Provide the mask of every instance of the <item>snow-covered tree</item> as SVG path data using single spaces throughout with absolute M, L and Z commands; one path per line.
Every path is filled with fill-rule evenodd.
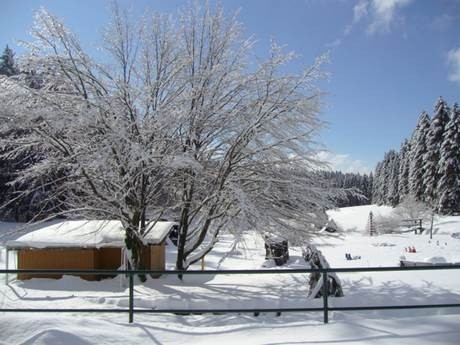
M 332 196 L 332 201 L 335 207 L 340 207 L 356 206 L 359 205 L 370 204 L 372 197 L 372 173 L 371 175 L 355 173 L 343 173 L 339 171 L 328 171 L 327 170 L 319 172 L 319 178 L 326 183 L 326 187 L 330 190 L 334 190 L 335 192 Z
M 372 198 L 374 203 L 381 204 L 389 204 L 394 205 L 398 203 L 399 199 L 399 194 L 398 190 L 399 184 L 399 156 L 397 152 L 391 149 L 390 151 L 386 152 L 382 161 L 377 164 L 373 178 L 373 191 Z
M 368 177 L 368 186 L 367 193 L 369 196 L 369 204 L 370 204 L 374 203 L 373 196 L 374 177 L 374 176 L 373 172 L 370 172 L 369 176 Z
M 316 148 L 313 139 L 321 124 L 317 117 L 320 104 L 320 93 L 313 84 L 323 75 L 319 68 L 325 58 L 319 58 L 312 66 L 297 74 L 286 74 L 283 69 L 295 56 L 291 53 L 286 54 L 274 43 L 267 60 L 251 65 L 252 41 L 243 38 L 240 24 L 232 17 L 226 17 L 220 8 L 213 10 L 191 6 L 176 17 L 156 15 L 135 21 L 115 6 L 113 19 L 104 36 L 103 62 L 97 61 L 84 51 L 78 39 L 56 17 L 44 10 L 37 14 L 33 33 L 35 40 L 26 44 L 31 53 L 25 59 L 25 69 L 43 76 L 40 89 L 30 88 L 25 77 L 22 83 L 1 79 L 0 112 L 5 125 L 26 127 L 28 135 L 13 141 L 16 155 L 31 147 L 39 149 L 47 157 L 26 170 L 15 182 L 39 180 L 57 171 L 63 171 L 55 195 L 69 213 L 91 217 L 120 219 L 126 230 L 126 243 L 132 266 L 139 267 L 139 253 L 149 220 L 147 212 L 154 220 L 171 211 L 178 216 L 179 232 L 177 268 L 184 269 L 212 249 L 222 229 L 244 230 L 250 228 L 281 233 L 299 242 L 303 241 L 315 230 L 314 223 L 319 222 L 327 204 L 327 194 L 319 187 L 312 172 L 321 164 L 314 157 Z
M 19 127 L 13 128 L 6 126 L 0 129 L 0 136 L 4 144 L 0 148 L 0 205 L 4 205 L 0 209 L 0 218 L 8 220 L 14 220 L 18 222 L 23 222 L 45 217 L 54 212 L 55 204 L 48 196 L 50 195 L 49 190 L 53 188 L 51 184 L 46 184 L 55 177 L 42 181 L 32 181 L 10 184 L 21 172 L 32 164 L 44 158 L 43 154 L 31 147 L 20 154 L 12 154 L 13 146 L 10 142 L 15 141 L 26 134 L 27 130 Z M 33 71 L 29 71 L 19 70 L 14 61 L 14 55 L 11 49 L 7 47 L 0 63 L 0 69 L 5 75 L 13 80 L 23 79 L 29 87 L 37 89 L 41 88 L 40 79 L 42 78 Z M 34 188 L 34 192 L 28 193 L 26 196 L 23 191 L 31 189 Z
M 440 154 L 439 168 L 438 173 L 440 177 L 437 187 L 437 194 L 439 197 L 438 212 L 442 214 L 458 214 L 460 211 L 460 110 L 457 103 L 452 107 L 450 119 L 446 126 L 441 147 Z
M 382 204 L 383 197 L 382 196 L 382 187 L 383 189 L 382 182 L 382 162 L 378 162 L 375 168 L 373 176 L 374 176 L 373 180 L 372 195 L 372 199 L 373 203 L 380 204 L 378 205 Z
M 427 137 L 430 126 L 430 120 L 429 116 L 426 112 L 422 112 L 419 118 L 415 129 L 411 139 L 410 164 L 409 167 L 409 182 L 410 194 L 414 196 L 416 200 L 422 201 L 425 190 L 425 187 L 423 178 L 424 174 L 424 158 L 427 151 Z
M 409 193 L 409 182 L 410 160 L 410 142 L 406 139 L 402 145 L 400 151 L 399 155 L 400 159 L 399 170 L 399 179 L 398 192 L 400 200 L 404 199 Z
M 386 200 L 387 203 L 392 206 L 396 206 L 399 202 L 399 180 L 400 160 L 399 155 L 395 150 L 391 150 L 388 155 L 387 173 L 388 175 L 387 179 L 388 187 L 388 192 Z
M 437 192 L 437 184 L 440 177 L 439 172 L 439 163 L 441 147 L 445 128 L 449 120 L 449 109 L 447 103 L 441 98 L 439 98 L 435 105 L 434 115 L 426 138 L 427 150 L 424 156 L 424 165 L 423 178 L 425 189 L 423 197 L 425 201 L 434 206 L 437 204 L 438 197 Z
M 19 72 L 14 59 L 14 53 L 12 49 L 8 47 L 8 44 L 4 50 L 4 51 L 0 57 L 0 75 L 5 75 L 9 77 L 10 76 L 18 74 Z
M 416 200 L 413 195 L 409 195 L 402 199 L 400 203 L 395 209 L 392 216 L 398 218 L 398 223 L 401 224 L 402 220 L 407 219 L 418 219 L 420 218 L 426 221 L 430 219 L 431 215 L 431 211 L 429 205 L 421 201 Z

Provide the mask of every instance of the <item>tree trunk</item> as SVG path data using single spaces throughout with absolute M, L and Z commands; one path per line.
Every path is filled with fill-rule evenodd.
M 141 264 L 141 259 L 143 244 L 137 233 L 137 229 L 131 225 L 126 229 L 125 244 L 127 249 L 129 253 L 130 257 L 128 261 L 128 268 L 136 270 L 137 269 L 142 269 Z M 142 282 L 146 281 L 146 276 L 140 273 L 139 278 Z
M 189 209 L 186 205 L 182 210 L 180 222 L 179 227 L 179 234 L 177 243 L 179 244 L 177 246 L 178 250 L 176 264 L 176 270 L 185 270 L 184 264 L 185 260 L 185 249 L 186 241 L 188 230 L 188 217 Z M 177 276 L 182 280 L 182 273 Z

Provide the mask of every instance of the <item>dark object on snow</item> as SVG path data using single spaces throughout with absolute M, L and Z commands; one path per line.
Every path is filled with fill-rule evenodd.
M 170 233 L 169 234 L 169 238 L 173 244 L 177 247 L 178 240 L 179 234 L 179 229 L 178 225 L 174 225 Z
M 433 266 L 433 263 L 427 262 L 419 262 L 403 260 L 400 260 L 400 267 L 407 267 L 424 266 Z
M 357 260 L 361 259 L 361 256 L 356 256 L 358 255 L 352 256 L 350 255 L 352 254 L 346 253 L 345 256 L 347 260 Z
M 313 245 L 307 245 L 307 247 L 303 249 L 303 256 L 305 260 L 310 266 L 312 268 L 331 268 L 320 251 L 316 249 Z M 322 273 L 317 272 L 310 273 L 308 285 L 309 285 L 309 297 L 318 298 L 323 297 L 323 282 Z M 327 275 L 328 285 L 327 283 L 328 291 L 328 296 L 338 297 L 342 297 L 344 296 L 340 280 L 335 273 L 328 273 Z
M 275 237 L 265 236 L 265 249 L 266 253 L 265 258 L 266 260 L 270 259 L 274 259 L 276 265 L 281 266 L 285 264 L 289 260 L 288 241 L 285 239 L 279 237 Z
M 338 228 L 336 224 L 333 219 L 329 219 L 325 225 L 323 230 L 329 233 L 334 233 L 338 231 Z
M 335 228 L 331 226 L 326 226 L 324 230 L 325 231 L 329 233 L 333 233 L 337 232 L 337 228 Z

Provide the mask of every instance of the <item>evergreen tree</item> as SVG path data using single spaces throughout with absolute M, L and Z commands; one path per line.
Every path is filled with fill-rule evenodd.
M 381 187 L 381 196 L 382 200 L 381 203 L 384 204 L 388 204 L 388 200 L 390 184 L 391 172 L 391 152 L 387 152 L 384 154 L 384 158 L 382 166 Z
M 405 199 L 409 198 L 425 202 L 439 212 L 445 214 L 460 214 L 460 122 L 459 107 L 456 103 L 451 111 L 446 102 L 440 97 L 435 105 L 434 115 L 432 121 L 426 112 L 421 113 L 410 141 L 406 139 L 402 144 L 399 153 L 392 150 L 386 152 L 382 161 L 377 164 L 373 178 L 372 202 L 379 204 L 389 204 L 395 206 Z
M 399 196 L 400 200 L 405 199 L 403 198 L 409 194 L 409 181 L 410 159 L 410 143 L 406 138 L 403 144 L 402 144 L 399 156 L 400 156 L 399 175 L 399 183 L 398 188 Z
M 377 163 L 373 180 L 372 201 L 380 205 L 387 204 L 396 205 L 399 200 L 398 184 L 399 178 L 399 156 L 397 152 L 393 150 L 391 150 L 385 153 L 383 161 Z
M 333 195 L 333 204 L 338 207 L 344 207 L 370 204 L 370 200 L 372 199 L 372 186 L 371 177 L 366 174 L 352 173 L 343 173 L 339 171 L 320 171 L 320 181 L 327 181 L 327 187 L 342 190 L 337 195 Z
M 424 201 L 433 206 L 437 204 L 438 197 L 437 192 L 437 184 L 440 178 L 439 169 L 439 165 L 441 146 L 442 145 L 445 128 L 449 120 L 449 109 L 447 103 L 440 97 L 436 103 L 435 107 L 435 111 L 428 133 L 426 141 L 427 145 L 427 151 L 424 156 L 424 164 L 423 181 L 425 189 L 424 192 Z
M 19 72 L 15 64 L 13 51 L 7 45 L 3 53 L 0 57 L 0 75 L 5 75 L 9 77 L 13 75 L 15 75 L 19 73 Z
M 377 163 L 375 170 L 373 181 L 373 190 L 372 197 L 373 203 L 380 205 L 384 203 L 384 199 L 383 180 L 383 161 Z
M 383 173 L 383 204 L 385 205 L 389 204 L 389 194 L 391 179 L 391 152 L 387 152 L 384 156 Z
M 424 157 L 427 151 L 427 136 L 430 126 L 430 118 L 426 112 L 422 112 L 419 118 L 414 132 L 411 139 L 411 145 L 409 171 L 409 188 L 410 194 L 414 196 L 415 199 L 421 201 L 425 190 L 423 178 L 424 172 Z
M 399 171 L 400 161 L 399 156 L 397 152 L 393 150 L 391 150 L 388 155 L 387 172 L 388 176 L 387 181 L 388 179 L 388 192 L 386 200 L 386 203 L 392 206 L 396 206 L 399 202 Z
M 450 120 L 446 126 L 441 147 L 440 154 L 439 170 L 438 173 L 441 176 L 437 187 L 437 194 L 439 197 L 438 212 L 442 214 L 458 214 L 460 211 L 460 110 L 457 103 L 455 104 L 451 112 L 451 116 Z
M 373 172 L 370 172 L 368 179 L 367 189 L 367 193 L 369 196 L 369 202 L 370 204 L 374 203 L 373 196 L 373 195 L 374 177 Z

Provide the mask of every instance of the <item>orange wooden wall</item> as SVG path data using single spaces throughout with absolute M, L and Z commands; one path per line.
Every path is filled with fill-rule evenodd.
M 98 249 L 94 248 L 83 249 L 55 248 L 47 248 L 45 249 L 20 249 L 18 252 L 18 268 L 21 269 L 117 269 L 121 266 L 121 248 L 102 248 Z M 144 247 L 141 256 L 141 268 L 156 270 L 165 270 L 165 247 L 164 243 L 160 245 L 153 245 Z M 34 278 L 50 278 L 59 279 L 63 275 L 54 274 L 39 275 L 37 274 L 19 274 L 17 279 L 24 280 Z M 80 277 L 86 280 L 98 280 L 105 277 L 94 275 L 80 275 Z

